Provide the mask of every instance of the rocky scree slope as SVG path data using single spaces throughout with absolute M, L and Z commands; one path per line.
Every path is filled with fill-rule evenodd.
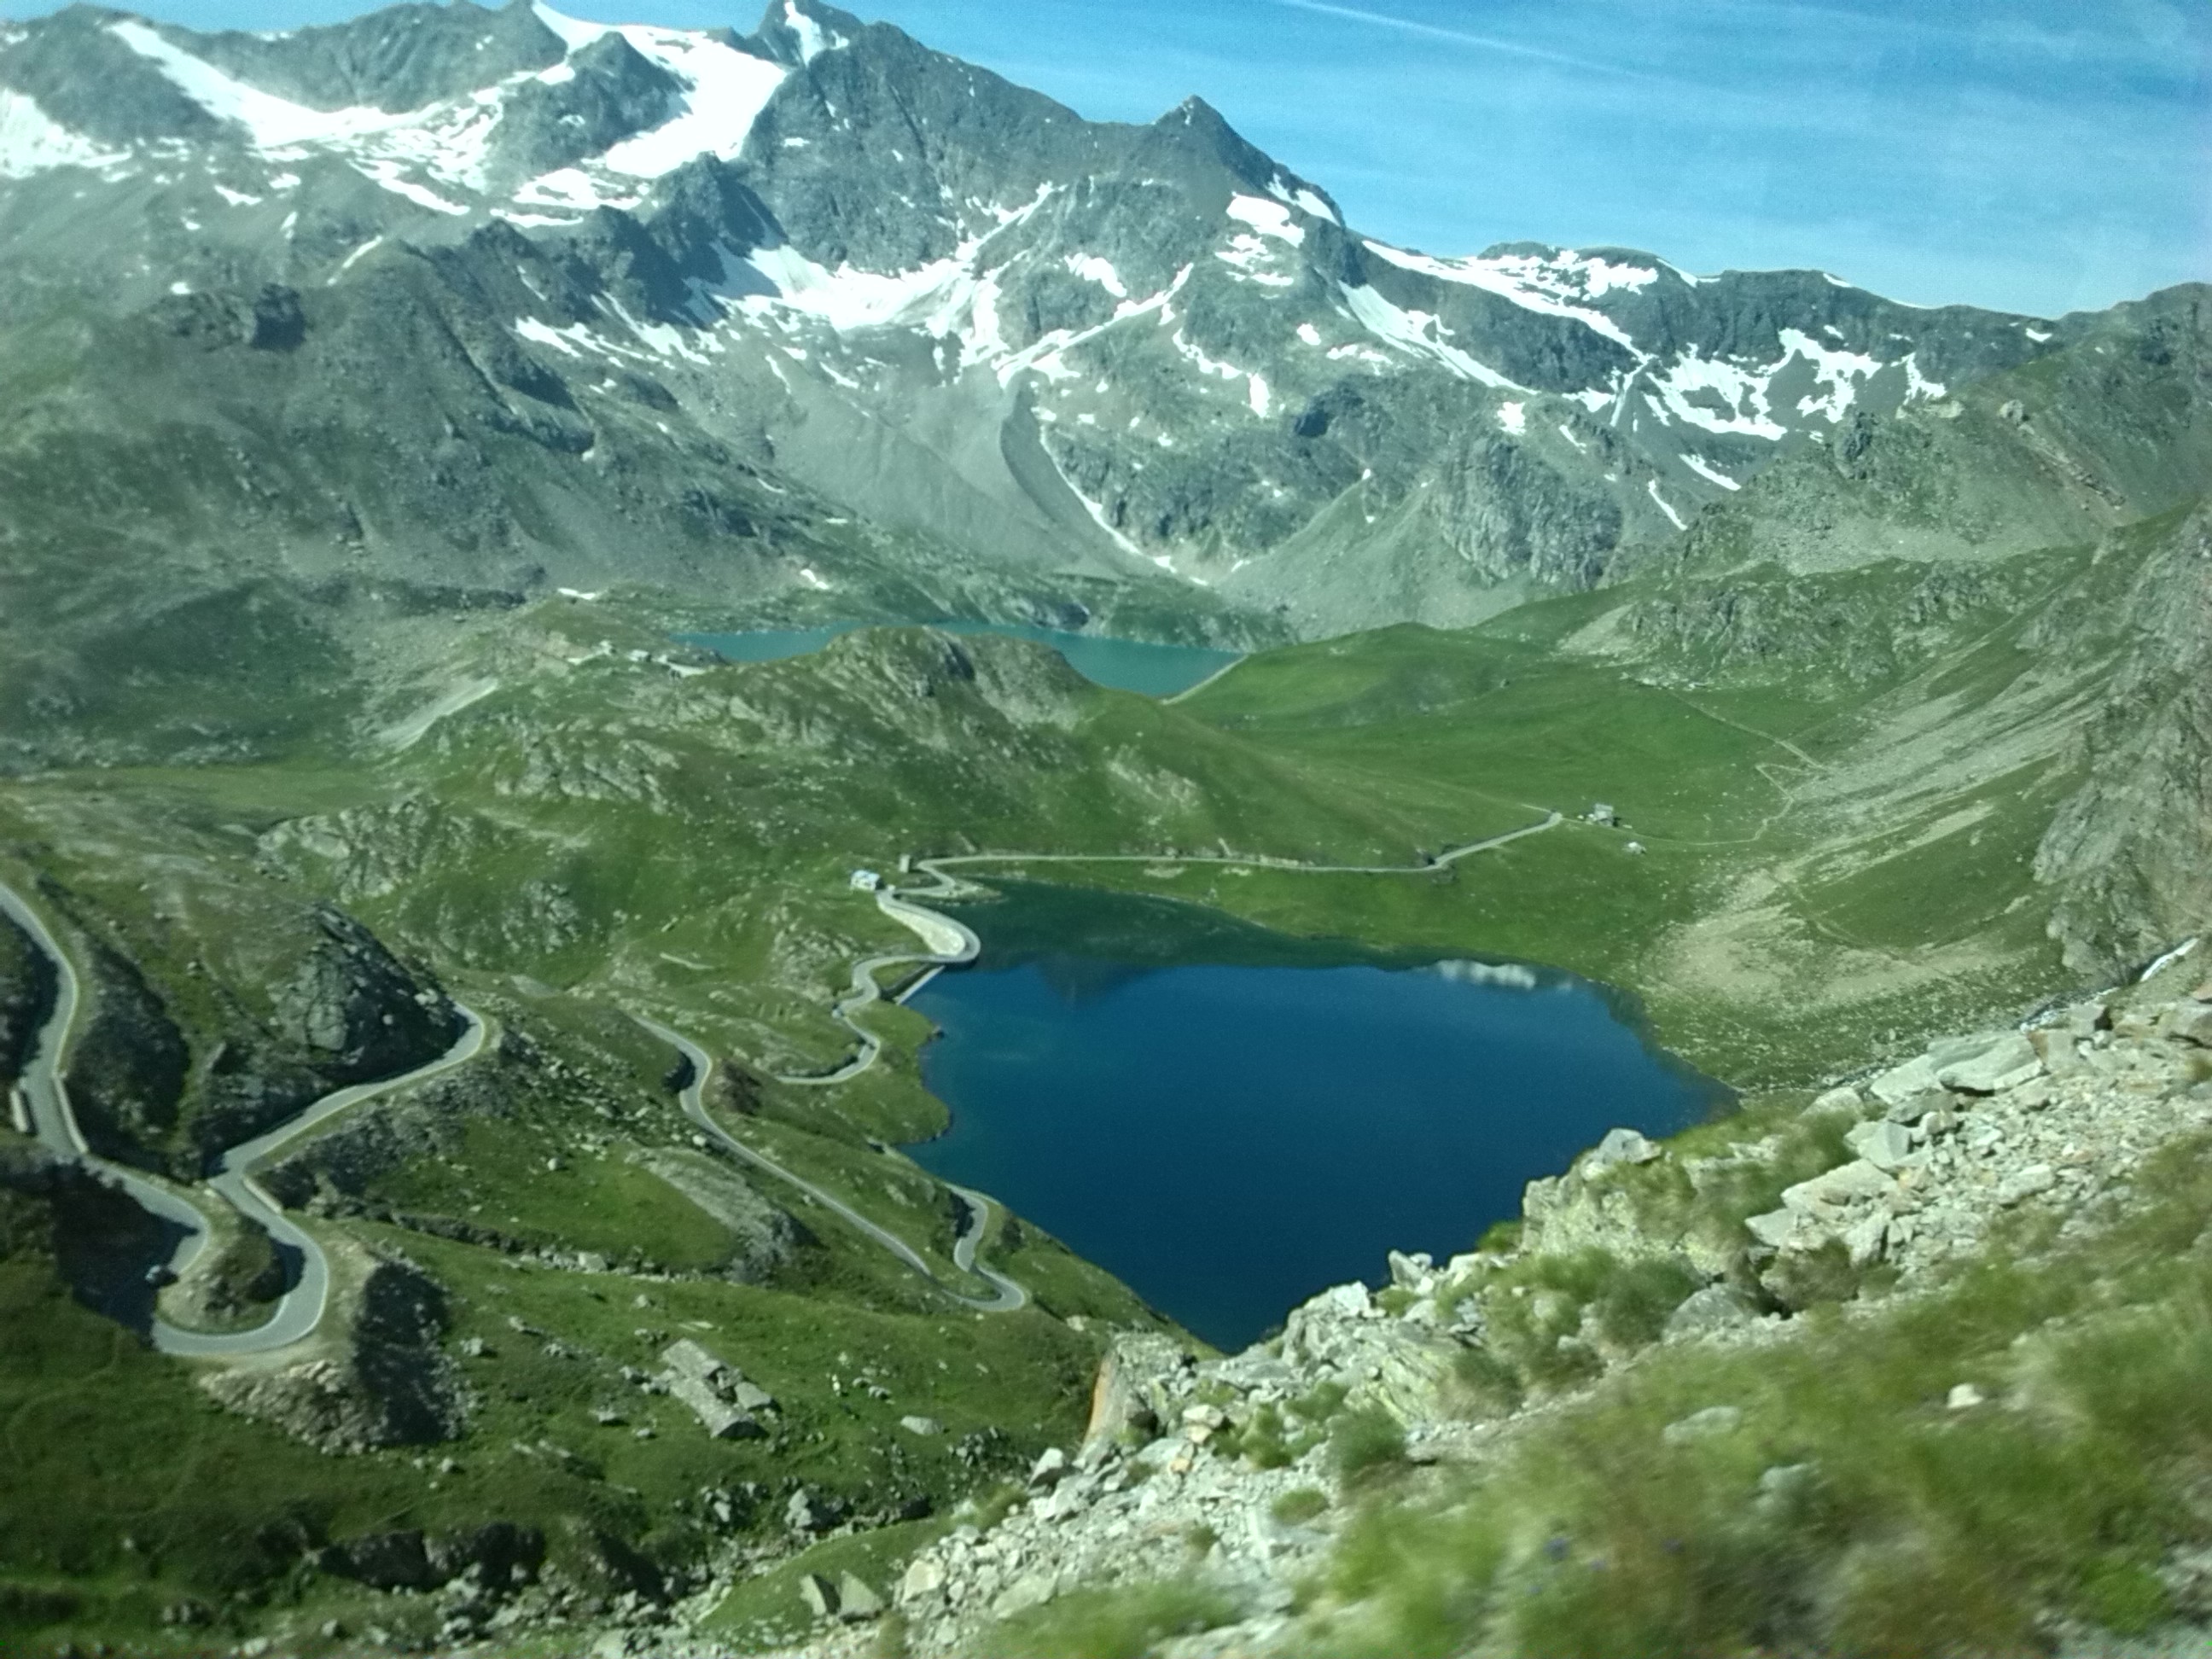
M 1578 1492 L 1517 1489 L 1507 1476 L 1549 1445 L 1580 1459 L 1619 1458 L 1606 1413 L 1655 1373 L 1715 1394 L 1637 1427 L 1636 1461 L 1688 1491 L 1724 1463 L 1730 1527 L 1767 1534 L 1771 1560 L 1722 1558 L 1687 1514 L 1670 1551 L 1690 1563 L 1669 1572 L 1624 1560 L 1610 1630 L 1625 1641 L 1765 1632 L 1824 1651 L 1867 1621 L 1866 1599 L 1917 1595 L 1913 1574 L 1994 1574 L 2009 1613 L 1954 1610 L 1935 1621 L 1937 1639 L 2000 1645 L 2022 1636 L 2091 1652 L 2100 1624 L 2181 1642 L 2212 1614 L 2212 1562 L 2200 1521 L 2120 1506 L 2103 1523 L 2152 1528 L 2120 1559 L 2136 1599 L 2094 1593 L 2094 1565 L 2039 1558 L 2037 1544 L 1982 1540 L 1986 1558 L 1955 1556 L 1958 1493 L 1916 1516 L 1892 1508 L 1890 1459 L 1869 1453 L 1862 1480 L 1804 1451 L 1826 1436 L 1851 1450 L 1850 1395 L 1902 1395 L 1885 1427 L 1940 1468 L 1961 1435 L 2076 1437 L 2063 1345 L 2150 1318 L 2160 1342 L 2187 1348 L 2194 1313 L 2144 1308 L 2136 1224 L 2203 1227 L 2202 1158 L 2212 1125 L 2212 981 L 2187 994 L 2200 963 L 2169 958 L 2146 983 L 2045 1014 L 2028 1028 L 1939 1041 L 1913 1060 L 1815 1097 L 1772 1101 L 1664 1145 L 1616 1130 L 1563 1176 L 1531 1183 L 1522 1224 L 1446 1264 L 1392 1255 L 1389 1287 L 1338 1286 L 1291 1312 L 1279 1336 L 1228 1358 L 1202 1358 L 1160 1336 L 1119 1338 L 1100 1375 L 1086 1439 L 1038 1460 L 1024 1498 L 996 1525 L 961 1527 L 920 1552 L 804 1650 L 819 1655 L 866 1652 L 883 1590 L 917 1654 L 1018 1651 L 1103 1639 L 1176 1655 L 1406 1650 L 1455 1632 L 1450 1650 L 1545 1651 L 1542 1600 L 1571 1603 L 1647 1516 L 1616 1517 L 1610 1545 Z M 1967 1354 L 1908 1331 L 1901 1376 L 1856 1375 L 1850 1353 L 1889 1352 L 1887 1334 L 1966 1312 Z M 2008 1273 L 2063 1282 L 2085 1259 L 2104 1263 L 2077 1306 L 1993 1288 Z M 2063 1494 L 2022 1489 L 2022 1528 L 2064 1534 Z M 1934 1558 L 1870 1577 L 1867 1551 Z M 2172 1423 L 2181 1483 L 2203 1447 Z M 1640 1501 L 1641 1476 L 1596 1499 L 1601 1510 Z M 1718 1574 L 1684 1607 L 1669 1578 Z M 1480 1542 L 1468 1534 L 1461 1505 L 1492 1506 Z M 1790 1357 L 1820 1342 L 1841 1350 L 1819 1363 Z
M 0 322 L 9 343 L 8 532 L 33 571 L 59 546 L 100 548 L 102 580 L 129 588 L 204 589 L 268 569 L 379 574 L 469 589 L 647 581 L 749 607 L 1039 601 L 1155 588 L 1194 615 L 1325 632 L 1397 619 L 1467 622 L 1528 592 L 1583 586 L 1656 545 L 1773 459 L 2055 351 L 2093 324 L 1899 307 L 1818 271 L 1692 276 L 1644 253 L 1505 244 L 1471 258 L 1437 258 L 1358 236 L 1326 192 L 1259 153 L 1196 99 L 1145 127 L 1101 123 L 813 0 L 777 0 L 753 34 L 585 24 L 541 7 L 404 7 L 278 37 L 201 33 L 83 5 L 0 32 Z M 170 532 L 156 560 L 137 515 L 151 509 Z

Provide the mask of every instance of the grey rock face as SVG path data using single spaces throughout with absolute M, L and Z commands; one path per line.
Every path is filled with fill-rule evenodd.
M 308 1359 L 275 1370 L 212 1370 L 199 1379 L 202 1388 L 228 1408 L 270 1423 L 326 1453 L 354 1452 L 374 1447 L 432 1444 L 458 1437 L 467 1420 L 466 1393 L 455 1368 L 438 1346 L 447 1318 L 444 1291 L 404 1261 L 379 1259 L 372 1261 L 348 1346 L 338 1357 Z
M 1608 1131 L 1593 1151 L 1585 1156 L 1583 1167 L 1586 1172 L 1593 1172 L 1617 1164 L 1641 1164 L 1656 1160 L 1664 1155 L 1663 1151 L 1636 1130 L 1617 1127 Z
M 453 5 L 404 4 L 370 13 L 342 24 L 302 28 L 276 36 L 234 31 L 200 36 L 185 29 L 163 28 L 162 34 L 232 75 L 316 108 L 333 110 L 363 104 L 396 113 L 421 108 L 440 100 L 458 97 L 514 75 L 547 69 L 562 58 L 562 42 L 526 7 L 484 8 L 460 0 Z
M 840 1574 L 836 1592 L 836 1612 L 837 1616 L 848 1621 L 862 1622 L 879 1617 L 886 1609 L 883 1597 L 856 1575 L 848 1571 Z
M 568 59 L 570 77 L 552 84 L 535 80 L 525 82 L 506 103 L 492 140 L 492 174 L 520 180 L 565 167 L 663 123 L 676 113 L 684 88 L 668 70 L 642 58 L 621 35 L 610 33 L 574 52 Z
M 1991 1094 L 2033 1079 L 2042 1072 L 2042 1062 L 2025 1036 L 2016 1031 L 1958 1039 L 1929 1053 L 1929 1059 L 1942 1085 L 1972 1094 Z
M 2107 691 L 2104 714 L 2081 741 L 2090 780 L 2058 811 L 2036 853 L 2036 875 L 2061 890 L 2051 927 L 2077 971 L 2111 974 L 2146 959 L 2198 929 L 2212 910 L 2211 775 L 2203 761 L 2212 722 L 2212 634 L 2204 623 L 2212 608 L 2212 514 L 2200 508 L 2139 571 L 2124 601 L 2123 625 L 2145 645 Z M 2205 361 L 2201 324 L 2191 339 L 2190 359 Z

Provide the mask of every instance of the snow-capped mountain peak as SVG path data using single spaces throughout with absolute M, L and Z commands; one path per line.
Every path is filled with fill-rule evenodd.
M 2057 346 L 2028 319 L 1903 307 L 1819 271 L 1691 275 L 1649 253 L 1510 242 L 1447 258 L 1360 235 L 1327 191 L 1255 148 L 1197 97 L 1146 126 L 1090 123 L 1056 102 L 812 0 L 771 0 L 753 34 L 585 21 L 539 4 L 408 6 L 282 36 L 203 34 L 82 6 L 0 31 L 0 222 L 68 226 L 60 238 L 0 237 L 0 265 L 34 263 L 184 336 L 316 354 L 331 319 L 374 316 L 374 345 L 328 371 L 351 410 L 368 386 L 422 375 L 503 442 L 520 431 L 579 471 L 557 487 L 564 503 L 611 489 L 593 469 L 627 443 L 665 456 L 744 455 L 862 519 L 904 527 L 987 558 L 1179 577 L 1265 606 L 1350 607 L 1336 622 L 1484 615 L 1498 585 L 1578 586 L 1664 542 L 1779 455 L 1819 442 L 1856 455 L 1876 421 L 1948 403 L 1953 387 Z M 420 399 L 393 388 L 387 418 L 411 430 Z M 1356 574 L 1379 559 L 1402 570 L 1386 582 Z

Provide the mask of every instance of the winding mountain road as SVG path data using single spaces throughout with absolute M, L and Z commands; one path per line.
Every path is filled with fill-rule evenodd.
M 692 1076 L 680 1092 L 684 1110 L 693 1122 L 737 1157 L 813 1198 L 916 1271 L 945 1294 L 968 1308 L 984 1312 L 1012 1312 L 1028 1304 L 1028 1292 L 1015 1279 L 975 1261 L 976 1246 L 988 1226 L 996 1202 L 983 1193 L 952 1186 L 968 1207 L 968 1214 L 954 1248 L 954 1264 L 962 1270 L 973 1273 L 994 1286 L 992 1296 L 974 1297 L 944 1283 L 927 1261 L 906 1242 L 838 1198 L 734 1137 L 713 1118 L 704 1103 L 704 1089 L 712 1073 L 714 1060 L 698 1043 L 672 1028 L 642 1015 L 634 1015 L 641 1025 L 684 1055 Z M 889 957 L 874 960 L 887 962 L 909 959 Z
M 910 996 L 941 968 L 970 963 L 980 954 L 981 942 L 973 931 L 957 921 L 903 899 L 894 891 L 879 890 L 875 896 L 878 909 L 917 933 L 930 950 L 926 952 L 896 952 L 875 955 L 857 962 L 852 971 L 849 991 L 831 1007 L 831 1017 L 857 1037 L 860 1046 L 854 1056 L 830 1073 L 776 1074 L 775 1081 L 799 1086 L 825 1086 L 847 1081 L 872 1066 L 881 1050 L 881 1039 L 857 1023 L 854 1014 L 884 998 L 875 974 L 880 969 L 896 966 L 925 965 L 930 969 L 901 991 L 898 1001 Z M 953 890 L 954 883 L 938 876 L 939 890 Z
M 285 1348 L 314 1334 L 327 1309 L 330 1279 L 327 1257 L 314 1239 L 289 1219 L 280 1205 L 252 1176 L 253 1166 L 303 1133 L 365 1100 L 433 1078 L 472 1059 L 485 1042 L 487 1024 L 474 1011 L 454 1003 L 466 1024 L 454 1044 L 428 1064 L 388 1079 L 336 1090 L 275 1129 L 225 1152 L 206 1184 L 244 1216 L 264 1227 L 276 1244 L 295 1254 L 301 1264 L 298 1279 L 285 1290 L 269 1321 L 253 1329 L 231 1333 L 192 1332 L 156 1319 L 149 1333 L 154 1346 L 162 1352 L 189 1358 L 240 1358 Z M 204 1210 L 174 1186 L 91 1154 L 70 1104 L 63 1067 L 81 999 L 80 981 L 72 964 L 36 911 L 11 886 L 0 882 L 0 911 L 18 926 L 52 966 L 58 981 L 54 1000 L 21 1085 L 36 1139 L 58 1156 L 73 1160 L 119 1187 L 146 1210 L 184 1231 L 167 1267 L 179 1276 L 194 1263 L 212 1235 Z
M 941 884 L 932 894 L 942 894 L 957 886 L 955 879 L 942 873 L 946 866 L 994 863 L 1114 863 L 1200 865 L 1249 868 L 1291 873 L 1382 875 L 1414 875 L 1431 873 L 1462 860 L 1554 829 L 1565 821 L 1562 814 L 1554 809 L 1536 823 L 1453 848 L 1423 861 L 1407 865 L 1335 865 L 1227 854 L 1133 854 L 991 853 L 955 855 L 916 860 L 915 866 Z

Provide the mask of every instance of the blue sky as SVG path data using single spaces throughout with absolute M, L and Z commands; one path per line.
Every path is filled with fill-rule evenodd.
M 1813 264 L 1920 304 L 1960 301 L 2045 313 L 2108 303 L 2179 280 L 2212 277 L 2212 9 L 2199 0 L 866 0 L 852 9 L 1057 97 L 1091 118 L 1149 120 L 1196 91 L 1261 147 L 1333 191 L 1356 227 L 1390 240 L 1449 254 L 1516 239 L 1644 247 L 1690 269 Z M 368 9 L 343 0 L 154 0 L 147 10 L 196 27 L 284 27 Z M 604 20 L 751 27 L 758 14 L 706 0 L 567 0 L 565 9 Z

